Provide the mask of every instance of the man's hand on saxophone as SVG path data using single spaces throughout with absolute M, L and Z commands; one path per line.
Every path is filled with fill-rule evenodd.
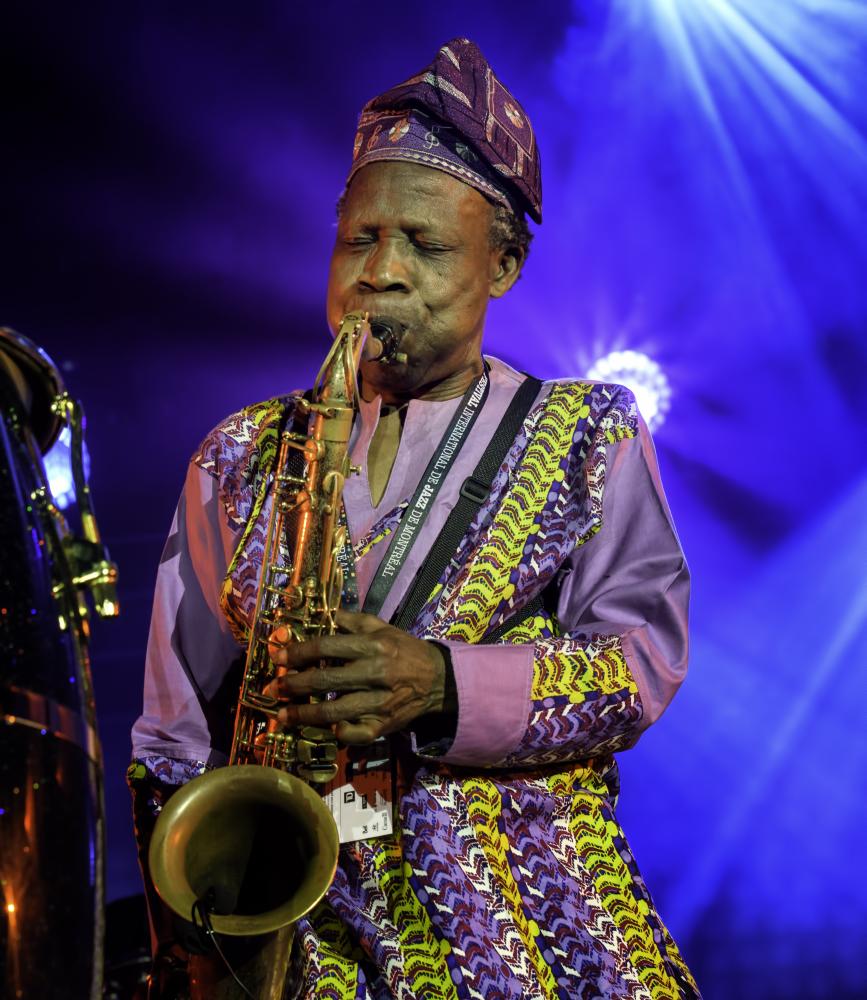
M 455 711 L 456 707 L 446 693 L 446 666 L 444 654 L 435 643 L 418 639 L 369 614 L 339 611 L 335 617 L 341 633 L 299 643 L 286 643 L 286 628 L 279 628 L 272 634 L 269 652 L 274 662 L 290 670 L 276 681 L 279 696 L 292 700 L 280 710 L 278 717 L 287 728 L 305 725 L 332 727 L 338 740 L 348 744 L 367 744 L 382 736 L 404 729 L 420 716 Z M 337 698 L 310 704 L 296 701 L 312 695 L 321 697 L 330 692 L 337 692 Z M 330 666 L 319 667 L 322 660 L 330 661 Z

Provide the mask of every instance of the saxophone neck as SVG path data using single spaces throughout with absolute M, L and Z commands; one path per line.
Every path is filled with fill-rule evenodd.
M 358 395 L 357 375 L 365 345 L 372 334 L 367 312 L 363 313 L 349 313 L 343 318 L 330 350 L 324 361 L 314 384 L 313 397 L 314 402 L 329 402 L 349 404 L 354 408 Z

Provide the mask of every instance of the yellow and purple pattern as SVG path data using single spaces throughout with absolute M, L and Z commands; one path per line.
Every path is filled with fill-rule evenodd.
M 500 642 L 533 645 L 533 672 L 526 726 L 518 745 L 491 767 L 459 767 L 411 754 L 406 740 L 395 747 L 404 775 L 394 836 L 343 846 L 334 883 L 323 903 L 298 925 L 294 963 L 299 997 L 322 998 L 618 998 L 657 1000 L 699 996 L 692 977 L 658 915 L 615 815 L 618 780 L 612 753 L 635 742 L 643 714 L 642 701 L 618 634 L 563 634 L 555 614 L 546 610 L 526 618 L 504 633 Z M 603 525 L 605 491 L 613 449 L 638 432 L 634 400 L 623 387 L 573 382 L 555 383 L 527 418 L 494 483 L 493 488 L 412 629 L 417 635 L 479 644 L 552 582 L 570 555 L 591 542 Z M 259 528 L 248 529 L 231 568 L 223 605 L 241 633 L 249 616 Z M 260 509 L 253 483 L 266 489 L 262 458 L 237 486 L 247 499 L 228 499 L 225 508 L 246 515 Z M 241 430 L 248 443 L 273 428 L 272 410 L 259 409 Z M 357 546 L 370 548 L 388 534 L 399 514 L 391 510 Z

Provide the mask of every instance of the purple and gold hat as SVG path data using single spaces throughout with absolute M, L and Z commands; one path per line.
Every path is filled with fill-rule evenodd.
M 532 124 L 521 106 L 497 78 L 477 46 L 467 39 L 457 38 L 442 47 L 430 67 L 368 102 L 362 110 L 354 145 L 353 164 L 346 185 L 363 165 L 380 160 L 402 160 L 444 170 L 515 212 L 527 212 L 537 223 L 541 223 L 541 164 Z

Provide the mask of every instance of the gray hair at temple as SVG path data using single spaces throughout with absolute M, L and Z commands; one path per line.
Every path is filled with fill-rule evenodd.
M 529 254 L 533 234 L 530 230 L 525 215 L 517 213 L 499 203 L 494 203 L 494 212 L 489 235 L 490 249 L 503 251 L 513 248 L 519 250 L 521 262 L 525 262 Z

